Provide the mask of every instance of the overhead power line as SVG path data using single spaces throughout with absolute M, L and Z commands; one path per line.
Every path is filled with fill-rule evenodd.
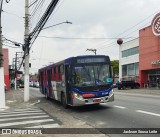
M 39 37 L 50 38 L 54 39 L 52 38 L 59 39 L 80 39 L 85 40 L 85 39 L 90 40 L 94 39 L 92 40 L 96 39 L 94 40 L 99 39 L 116 39 L 119 37 L 112 38 L 102 37 L 96 38 L 98 37 L 57 37 L 43 36 L 37 36 Z M 126 38 L 122 38 L 125 39 L 136 38 L 134 37 L 124 37 Z
M 25 39 L 26 43 L 27 44 L 23 46 L 25 47 L 24 50 L 24 55 L 21 63 L 19 69 L 20 69 L 23 63 L 24 59 L 27 54 L 29 54 L 29 50 L 30 50 L 34 42 L 38 36 L 40 32 L 49 18 L 51 14 L 55 8 L 59 1 L 60 0 L 52 0 L 46 10 L 37 24 L 33 30 L 29 35 L 27 39 Z M 25 49 L 27 48 L 28 50 Z
M 15 16 L 22 19 L 24 18 L 16 14 L 6 11 L 3 10 L 3 12 L 9 14 L 13 16 Z
M 35 15 L 35 14 L 38 10 L 38 8 L 39 10 L 42 5 L 43 7 L 44 0 L 40 0 L 34 8 L 34 9 L 31 14 L 32 19 Z
M 139 29 L 144 27 L 148 24 L 150 23 L 146 23 L 145 25 L 141 26 L 134 30 L 135 31 L 129 32 L 129 31 L 136 27 L 148 19 L 152 16 L 159 12 L 160 11 L 157 11 L 153 13 L 148 16 L 136 24 L 132 26 L 124 31 L 115 36 L 117 38 L 119 38 L 121 35 L 121 38 L 125 39 L 126 36 L 128 40 L 133 38 L 134 39 L 138 37 L 133 37 L 133 34 L 132 36 L 128 36 L 131 34 L 139 30 Z M 101 44 L 99 44 L 92 47 L 98 47 L 96 46 L 100 47 L 97 49 L 103 49 L 103 47 L 105 48 L 109 46 L 107 45 L 115 45 L 115 42 L 111 39 L 109 40 L 107 40 L 103 42 L 103 45 Z M 106 42 L 111 42 L 108 44 L 104 45 Z M 122 36 L 122 34 L 127 34 L 124 36 Z M 127 33 L 128 31 L 128 35 Z
M 36 26 L 30 34 L 31 40 L 31 47 L 32 45 L 36 39 L 42 29 L 47 21 L 51 14 L 55 8 L 57 4 L 59 1 L 60 0 L 52 0 L 47 9 L 43 15 L 40 20 L 37 24 Z
M 38 0 L 36 0 L 30 4 L 29 7 L 33 6 Z

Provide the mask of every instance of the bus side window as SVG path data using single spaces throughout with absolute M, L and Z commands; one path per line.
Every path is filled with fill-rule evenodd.
M 58 67 L 56 67 L 56 79 L 54 80 L 58 81 L 59 80 L 59 76 Z
M 60 67 L 60 71 L 63 75 L 64 73 L 64 65 L 61 65 Z
M 71 81 L 71 70 L 70 65 L 66 65 L 65 68 L 65 79 L 66 83 L 70 83 Z
M 56 67 L 53 68 L 54 74 L 54 80 L 56 80 Z
M 54 79 L 54 68 L 51 69 L 52 73 L 52 82 Z
M 62 80 L 62 75 L 61 70 L 61 66 L 58 66 L 58 80 Z

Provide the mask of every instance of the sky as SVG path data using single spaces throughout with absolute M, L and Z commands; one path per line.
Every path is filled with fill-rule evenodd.
M 30 72 L 31 74 L 37 73 L 38 69 L 50 64 L 54 62 L 57 62 L 69 57 L 81 55 L 90 55 L 95 54 L 91 51 L 87 51 L 87 49 L 97 49 L 97 55 L 109 55 L 111 60 L 115 60 L 119 59 L 119 46 L 117 43 L 117 38 L 122 38 L 124 42 L 134 39 L 138 37 L 139 30 L 145 27 L 150 25 L 153 18 L 160 10 L 160 0 L 60 0 L 58 4 L 47 22 L 44 27 L 56 24 L 67 21 L 72 22 L 72 24 L 63 24 L 52 27 L 41 31 L 38 37 L 34 43 L 30 51 L 30 61 L 31 65 Z M 2 33 L 4 37 L 15 42 L 24 43 L 24 0 L 12 0 L 8 3 L 4 1 L 3 5 L 2 20 Z M 31 32 L 44 12 L 51 0 L 38 0 L 34 5 L 30 7 L 30 32 Z M 22 48 L 18 48 L 4 41 L 4 45 L 3 48 L 9 48 L 9 64 L 11 65 L 16 52 L 22 52 Z M 42 5 L 40 5 L 38 10 L 34 13 L 37 4 L 42 1 Z M 35 1 L 36 0 L 30 0 L 30 4 Z M 13 48 L 7 46 L 11 46 L 15 48 Z

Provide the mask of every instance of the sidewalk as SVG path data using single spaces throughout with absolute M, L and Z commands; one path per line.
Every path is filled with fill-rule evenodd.
M 117 92 L 130 93 L 134 93 L 145 94 L 156 95 L 160 95 L 160 89 L 158 88 L 146 88 L 134 89 L 130 89 L 130 88 L 123 90 L 119 90 L 116 88 L 114 88 L 114 91 Z
M 37 102 L 37 98 L 36 98 L 32 96 L 30 96 L 30 98 L 29 102 L 24 102 L 24 94 L 23 90 L 25 89 L 18 88 L 17 90 L 11 90 L 7 92 L 6 93 L 6 97 L 5 95 L 6 99 L 6 105 L 10 107 L 10 109 L 23 108 L 27 107 L 31 107 L 33 103 Z
M 10 107 L 6 110 L 8 111 L 9 110 L 15 111 L 17 109 L 32 107 L 38 107 L 42 109 L 48 113 L 50 115 L 54 117 L 62 123 L 60 126 L 60 128 L 88 128 L 93 129 L 95 134 L 60 134 L 36 135 L 30 135 L 32 136 L 36 136 L 36 137 L 40 136 L 55 137 L 79 137 L 83 136 L 94 137 L 107 137 L 107 135 L 103 134 L 102 134 L 97 130 L 95 129 L 91 126 L 86 123 L 86 122 L 76 118 L 71 115 L 55 105 L 53 104 L 55 103 L 47 103 L 47 101 L 43 100 L 45 101 L 38 102 L 38 99 L 32 96 L 30 97 L 30 101 L 26 103 L 22 100 L 24 99 L 22 89 L 18 89 L 16 90 L 12 90 L 8 92 L 6 92 L 6 106 Z M 18 135 L 18 137 L 25 136 L 30 136 L 28 135 Z M 6 135 L 7 137 L 10 136 L 15 136 L 17 137 L 17 135 Z M 4 112 L 2 111 L 0 110 L 0 112 Z M 2 136 L 4 136 L 3 134 Z

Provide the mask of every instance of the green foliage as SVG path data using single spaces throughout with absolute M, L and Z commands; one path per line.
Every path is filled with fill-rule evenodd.
M 111 63 L 113 70 L 113 76 L 118 76 L 119 74 L 119 60 L 115 60 L 111 61 Z

